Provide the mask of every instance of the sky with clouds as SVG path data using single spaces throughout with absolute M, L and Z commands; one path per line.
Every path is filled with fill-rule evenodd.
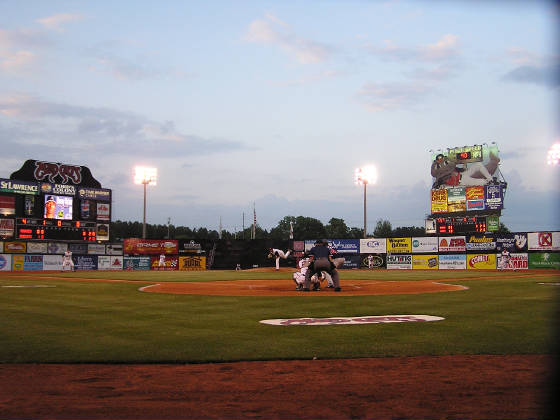
M 314 217 L 326 224 L 331 217 L 343 218 L 350 227 L 363 227 L 363 189 L 353 183 L 354 168 L 373 163 L 379 172 L 378 182 L 367 189 L 368 231 L 373 231 L 377 219 L 387 219 L 395 226 L 423 226 L 429 207 L 431 150 L 496 141 L 500 148 L 501 171 L 508 184 L 502 220 L 512 231 L 560 229 L 560 168 L 546 165 L 547 149 L 560 140 L 558 26 L 560 11 L 555 1 L 481 1 L 330 0 L 292 1 L 254 0 L 197 2 L 191 1 L 5 1 L 0 2 L 0 177 L 8 178 L 27 158 L 87 166 L 104 187 L 113 189 L 113 219 L 142 221 L 143 188 L 133 184 L 133 168 L 137 165 L 158 167 L 158 184 L 148 187 L 147 222 L 198 227 L 236 231 L 251 224 L 254 204 L 259 225 L 266 230 L 276 226 L 285 215 Z

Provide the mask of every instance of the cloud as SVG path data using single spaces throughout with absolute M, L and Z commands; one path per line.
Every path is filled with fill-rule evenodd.
M 33 49 L 46 48 L 52 44 L 51 40 L 46 36 L 42 36 L 41 31 L 29 30 L 0 30 L 0 73 L 2 72 L 14 75 L 20 75 L 32 69 L 36 63 L 38 56 Z
M 545 86 L 552 88 L 560 86 L 560 65 L 550 66 L 536 66 L 524 65 L 513 69 L 503 75 L 501 79 L 508 82 L 524 83 Z
M 459 45 L 459 38 L 455 35 L 451 34 L 447 34 L 442 36 L 439 40 L 432 44 L 425 45 L 414 47 L 403 47 L 390 40 L 385 40 L 383 48 L 370 45 L 366 46 L 369 52 L 382 59 L 392 61 L 408 61 L 431 62 L 438 62 L 454 60 L 460 56 L 461 52 Z
M 330 46 L 301 37 L 292 32 L 289 25 L 270 14 L 267 14 L 264 19 L 257 19 L 250 23 L 244 38 L 247 42 L 266 44 L 278 46 L 289 54 L 296 58 L 297 61 L 303 64 L 309 64 L 323 62 L 330 58 L 334 50 Z
M 29 51 L 21 50 L 12 53 L 4 55 L 0 55 L 0 70 L 9 73 L 17 74 L 20 72 L 30 68 L 35 61 L 36 57 L 34 53 Z
M 85 107 L 51 102 L 24 95 L 0 95 L 0 116 L 1 120 L 0 141 L 5 144 L 17 139 L 18 147 L 14 149 L 19 151 L 33 149 L 37 150 L 37 146 L 47 146 L 51 151 L 61 147 L 70 154 L 82 155 L 87 152 L 101 157 L 109 151 L 111 155 L 130 156 L 144 156 L 158 158 L 176 158 L 215 154 L 247 149 L 243 143 L 226 139 L 206 138 L 181 132 L 171 121 L 161 123 L 136 114 L 119 111 L 113 109 Z
M 84 19 L 84 16 L 80 14 L 64 13 L 58 14 L 42 18 L 35 20 L 48 30 L 54 30 L 59 32 L 63 32 L 64 30 L 63 26 L 69 23 L 80 21 Z
M 360 102 L 364 103 L 368 110 L 375 112 L 398 109 L 415 105 L 428 95 L 433 93 L 434 89 L 431 86 L 419 83 L 369 83 L 364 85 L 357 95 Z

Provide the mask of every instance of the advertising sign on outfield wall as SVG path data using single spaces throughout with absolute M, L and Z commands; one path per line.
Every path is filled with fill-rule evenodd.
M 123 255 L 123 244 L 106 244 L 106 254 L 109 255 Z
M 420 255 L 416 254 L 412 256 L 412 269 L 423 270 L 438 270 L 438 255 Z
M 82 256 L 73 256 L 73 260 L 75 265 L 75 270 L 97 270 L 98 266 L 97 261 L 98 263 L 98 257 L 95 255 L 84 255 Z
M 472 269 L 479 270 L 477 269 L 485 270 L 496 269 L 496 254 L 467 254 L 467 269 Z
M 22 255 L 13 255 L 12 258 L 12 270 L 15 271 L 23 271 L 24 267 L 24 256 Z
M 24 255 L 24 270 L 27 271 L 42 271 L 43 269 L 43 256 L 41 255 L 34 255 L 26 254 L 28 255 Z
M 86 243 L 68 243 L 68 248 L 74 255 L 79 254 L 87 254 L 88 250 L 88 244 Z
M 0 254 L 0 271 L 11 271 L 12 267 L 12 256 L 8 254 Z
M 531 250 L 554 251 L 560 251 L 560 232 L 532 232 L 527 234 L 528 236 L 528 249 Z
M 139 270 L 143 271 L 146 270 L 150 270 L 151 266 L 151 257 L 124 257 L 124 270 Z
M 47 254 L 48 250 L 48 244 L 45 242 L 38 243 L 36 242 L 28 242 L 27 245 L 27 252 L 33 254 Z
M 412 255 L 396 255 L 387 255 L 387 269 L 405 269 L 412 270 Z
M 64 254 L 68 248 L 68 244 L 67 243 L 57 242 L 49 242 L 47 247 L 48 249 L 48 253 L 51 254 Z
M 328 240 L 328 246 L 333 248 L 340 254 L 359 254 L 360 250 L 360 240 L 354 239 L 348 239 L 338 240 Z
M 372 270 L 373 269 L 377 269 L 386 268 L 386 256 L 385 254 L 362 254 L 361 257 L 360 268 L 369 268 L 369 256 L 371 255 Z
M 182 271 L 193 271 L 206 270 L 206 256 L 181 256 L 178 263 L 179 265 L 178 269 Z
M 151 257 L 151 269 L 154 270 L 162 270 L 169 271 L 178 270 L 178 257 L 174 257 L 168 256 L 165 257 L 165 267 L 159 267 L 159 256 L 155 257 Z
M 362 254 L 382 254 L 386 253 L 386 238 L 370 238 L 366 239 L 360 239 L 360 248 L 359 252 Z
M 412 237 L 412 253 L 431 253 L 438 252 L 438 237 Z
M 25 253 L 26 251 L 26 242 L 7 241 L 5 242 L 4 243 L 4 252 L 7 253 Z
M 443 270 L 458 269 L 462 270 L 466 269 L 466 254 L 446 254 L 442 255 L 439 255 L 439 269 Z
M 93 243 L 95 244 L 87 244 L 87 254 L 100 255 L 101 255 L 105 254 L 105 245 L 101 244 L 97 244 Z
M 63 255 L 44 255 L 43 258 L 43 270 L 47 271 L 50 270 L 58 271 L 62 270 Z
M 98 270 L 123 270 L 123 256 L 117 256 L 99 255 L 98 258 Z
M 466 240 L 465 236 L 452 236 L 450 237 L 439 237 L 438 242 L 439 252 L 466 252 Z
M 529 256 L 529 269 L 553 269 L 560 270 L 560 253 L 530 253 Z
M 500 252 L 505 249 L 510 252 L 520 252 L 527 251 L 527 235 L 523 233 L 519 233 L 515 234 L 496 234 L 496 251 Z
M 178 254 L 178 240 L 153 240 L 134 238 L 129 238 L 124 240 L 124 253 L 127 254 L 155 255 L 166 254 Z
M 406 238 L 387 238 L 387 253 L 408 253 L 412 252 L 412 242 L 410 237 Z
M 489 235 L 473 235 L 466 236 L 466 247 L 467 251 L 488 251 L 496 249 L 496 245 L 495 238 Z
M 503 258 L 499 253 L 497 256 L 497 269 L 502 270 L 517 270 L 528 269 L 528 253 L 511 253 L 509 258 Z

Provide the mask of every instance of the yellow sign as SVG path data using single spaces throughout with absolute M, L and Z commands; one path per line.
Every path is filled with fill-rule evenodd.
M 496 254 L 467 254 L 467 269 L 484 270 L 496 270 Z
M 412 261 L 412 269 L 431 270 L 438 270 L 438 255 L 421 255 L 413 254 Z
M 432 214 L 437 213 L 443 213 L 448 212 L 448 193 L 447 189 L 431 189 L 431 210 Z
M 13 255 L 12 258 L 12 270 L 15 271 L 23 271 L 24 267 L 24 256 L 22 255 Z
M 206 256 L 180 256 L 179 259 L 179 270 L 185 271 L 189 271 L 206 270 Z
M 412 253 L 412 240 L 409 236 L 409 238 L 387 238 L 386 243 L 387 253 Z

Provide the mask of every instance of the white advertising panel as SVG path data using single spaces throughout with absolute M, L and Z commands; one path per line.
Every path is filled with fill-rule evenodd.
M 412 237 L 412 253 L 429 253 L 438 252 L 438 237 Z
M 466 252 L 466 240 L 465 236 L 453 236 L 451 237 L 438 237 L 439 243 L 439 252 Z
M 105 245 L 101 244 L 87 244 L 88 248 L 87 252 L 88 254 L 101 255 L 105 254 Z
M 28 253 L 39 254 L 46 254 L 48 251 L 48 245 L 46 242 L 40 243 L 28 242 L 27 245 L 27 251 Z
M 123 270 L 123 257 L 119 256 L 112 256 L 104 255 L 98 257 L 98 270 Z
M 412 270 L 412 255 L 400 255 L 392 254 L 387 256 L 387 269 L 405 269 Z
M 439 269 L 446 270 L 455 269 L 459 269 L 464 270 L 467 268 L 466 263 L 466 254 L 455 254 L 451 255 L 439 255 Z
M 529 260 L 528 253 L 511 253 L 509 258 L 505 258 L 500 254 L 497 255 L 497 268 L 500 270 L 521 270 L 528 269 L 529 264 Z
M 123 244 L 107 244 L 106 247 L 106 254 L 109 255 L 123 255 Z
M 62 266 L 63 256 L 61 255 L 46 255 L 44 256 L 43 257 L 43 270 L 54 270 L 58 271 L 62 270 Z
M 68 244 L 67 243 L 55 242 L 49 242 L 48 245 L 48 253 L 51 254 L 64 254 L 68 248 Z
M 8 254 L 0 254 L 0 271 L 11 271 L 12 263 L 12 256 Z
M 378 254 L 382 253 L 386 253 L 386 238 L 371 238 L 367 239 L 360 239 L 360 254 L 373 253 Z
M 556 251 L 560 250 L 560 232 L 532 232 L 527 234 L 528 238 L 528 250 L 537 250 Z

